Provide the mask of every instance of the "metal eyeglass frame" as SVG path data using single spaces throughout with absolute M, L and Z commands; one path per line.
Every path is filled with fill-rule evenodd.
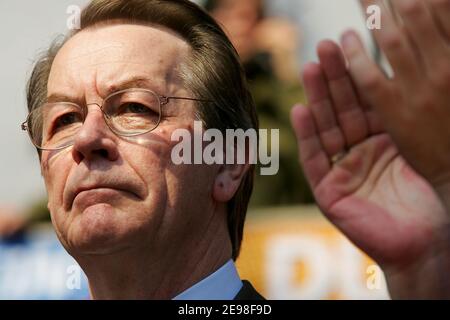
M 115 134 L 119 136 L 126 137 L 131 137 L 146 134 L 156 129 L 159 125 L 161 121 L 162 117 L 162 107 L 168 104 L 171 99 L 182 100 L 205 102 L 212 102 L 211 100 L 199 99 L 186 97 L 168 96 L 160 95 L 152 90 L 143 88 L 130 88 L 117 91 L 112 93 L 102 100 L 101 104 L 95 103 L 90 103 L 85 105 L 86 107 L 90 105 L 97 105 L 100 109 L 103 115 L 104 120 L 109 129 Z M 110 125 L 108 120 L 110 116 L 106 114 L 103 108 L 104 103 L 109 99 L 114 96 L 126 92 L 134 92 L 137 91 L 141 91 L 150 93 L 154 95 L 158 98 L 159 106 L 159 117 L 158 121 L 155 126 L 147 131 L 139 133 L 134 133 L 128 134 L 120 133 L 113 129 Z M 37 149 L 50 151 L 61 150 L 73 145 L 73 142 L 67 145 L 61 147 L 55 148 L 44 148 L 40 146 L 36 145 L 29 129 L 28 122 L 32 113 L 35 110 L 32 110 L 28 115 L 25 121 L 21 123 L 21 128 L 23 131 L 27 131 L 29 137 L 32 143 Z M 76 103 L 68 102 L 54 102 L 59 104 L 61 103 L 75 105 L 82 110 L 86 109 Z M 87 115 L 87 111 L 84 115 L 83 124 L 85 120 Z M 37 108 L 42 108 L 45 104 L 41 106 Z

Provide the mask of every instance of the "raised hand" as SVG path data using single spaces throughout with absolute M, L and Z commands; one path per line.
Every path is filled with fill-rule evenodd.
M 329 41 L 320 43 L 318 50 L 321 64 L 308 64 L 304 70 L 304 82 L 309 102 L 309 106 L 295 106 L 292 112 L 292 122 L 299 144 L 300 160 L 312 188 L 318 204 L 325 215 L 354 243 L 378 262 L 385 272 L 394 296 L 404 296 L 397 288 L 405 273 L 412 274 L 424 264 L 430 264 L 434 272 L 433 277 L 442 274 L 433 268 L 443 265 L 432 262 L 438 254 L 436 250 L 446 235 L 446 229 L 449 219 L 438 196 L 428 182 L 412 169 L 400 154 L 390 135 L 384 131 L 379 118 L 372 108 L 355 89 L 352 79 L 347 70 L 342 52 L 337 45 Z M 434 283 L 442 283 L 441 279 L 429 279 Z
M 382 22 L 381 30 L 373 30 L 374 37 L 391 64 L 394 74 L 392 79 L 388 79 L 366 53 L 358 36 L 353 32 L 348 32 L 344 35 L 342 43 L 346 58 L 348 59 L 350 72 L 358 89 L 376 110 L 390 135 L 402 155 L 415 170 L 428 180 L 438 194 L 450 213 L 450 0 L 395 0 L 391 2 L 398 19 L 394 18 L 381 0 L 362 0 L 364 7 L 375 4 L 381 8 Z

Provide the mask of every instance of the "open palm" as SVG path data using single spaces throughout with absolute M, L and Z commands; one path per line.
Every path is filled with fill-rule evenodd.
M 410 263 L 428 250 L 439 233 L 439 229 L 448 218 L 440 201 L 435 193 L 425 180 L 414 171 L 399 154 L 389 135 L 385 133 L 376 115 L 356 91 L 348 74 L 341 51 L 333 42 L 325 41 L 320 44 L 319 49 L 320 64 L 309 64 L 304 71 L 304 80 L 309 102 L 309 107 L 294 107 L 291 120 L 299 142 L 300 159 L 312 188 L 318 204 L 325 215 L 354 243 L 383 266 L 399 266 Z

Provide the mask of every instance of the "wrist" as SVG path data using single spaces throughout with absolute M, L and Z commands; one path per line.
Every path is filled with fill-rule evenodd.
M 450 299 L 450 280 L 446 274 L 450 268 L 450 232 L 446 232 L 439 236 L 439 240 L 435 242 L 430 250 L 408 265 L 396 266 L 383 268 L 391 298 L 396 299 Z

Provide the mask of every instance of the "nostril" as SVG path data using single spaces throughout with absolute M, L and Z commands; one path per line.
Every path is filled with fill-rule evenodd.
M 77 164 L 79 164 L 83 161 L 84 157 L 84 156 L 81 152 L 75 151 L 73 153 L 72 151 L 73 158 Z
M 101 150 L 96 150 L 93 152 L 104 158 L 108 158 L 108 151 L 105 149 L 99 149 Z
M 85 154 L 82 152 L 78 151 L 74 151 L 73 154 L 73 158 L 77 164 L 80 164 L 86 157 L 86 156 L 90 158 L 94 157 L 106 159 L 110 159 L 109 158 L 111 154 L 105 149 L 96 149 L 98 150 L 93 150 L 86 154 Z

